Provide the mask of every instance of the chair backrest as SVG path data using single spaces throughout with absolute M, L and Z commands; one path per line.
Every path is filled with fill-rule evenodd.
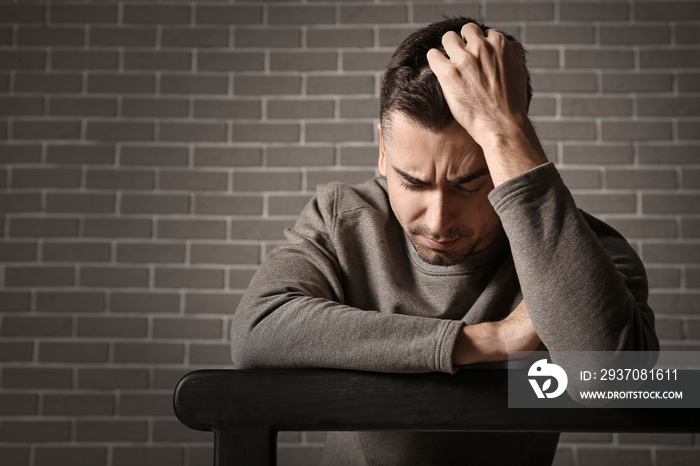
M 544 409 L 522 409 L 508 408 L 507 371 L 492 369 L 463 370 L 454 375 L 440 374 L 389 374 L 320 369 L 205 370 L 189 373 L 179 382 L 174 395 L 175 413 L 183 424 L 195 430 L 213 431 L 215 435 L 215 465 L 274 465 L 276 460 L 276 435 L 281 431 L 397 430 L 600 432 L 700 432 L 700 417 L 691 409 L 591 408 Z

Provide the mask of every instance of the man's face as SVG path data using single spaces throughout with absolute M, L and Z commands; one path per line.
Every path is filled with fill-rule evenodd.
M 469 253 L 485 248 L 497 237 L 500 230 L 500 221 L 486 195 L 494 188 L 482 150 L 462 127 L 455 123 L 445 131 L 433 132 L 414 123 L 399 113 L 391 115 L 391 128 L 383 133 L 380 125 L 380 146 L 379 171 L 386 178 L 391 206 L 398 220 L 408 235 L 418 254 L 424 261 L 436 265 L 452 265 L 461 262 Z

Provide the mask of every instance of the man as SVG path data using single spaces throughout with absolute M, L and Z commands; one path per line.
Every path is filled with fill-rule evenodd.
M 462 17 L 443 20 L 413 33 L 396 49 L 382 82 L 379 167 L 382 177 L 353 187 L 335 183 L 320 188 L 287 236 L 290 243 L 272 251 L 253 279 L 232 321 L 232 355 L 236 367 L 322 367 L 394 372 L 454 371 L 465 364 L 506 360 L 508 352 L 546 347 L 551 350 L 657 350 L 652 311 L 648 306 L 645 270 L 630 245 L 609 226 L 578 210 L 554 166 L 547 161 L 527 114 L 531 93 L 522 47 L 511 38 Z M 323 464 L 356 465 L 549 464 L 554 456 L 559 434 L 517 433 L 330 433 Z

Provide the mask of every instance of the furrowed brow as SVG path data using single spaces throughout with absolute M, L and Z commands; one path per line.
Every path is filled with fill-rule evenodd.
M 403 171 L 394 166 L 392 166 L 392 167 L 397 174 L 398 174 L 407 181 L 412 184 L 417 185 L 421 185 L 428 184 L 424 181 L 414 177 Z
M 449 184 L 453 186 L 457 186 L 468 183 L 478 178 L 486 176 L 490 174 L 488 168 L 484 168 L 473 173 L 448 181 Z

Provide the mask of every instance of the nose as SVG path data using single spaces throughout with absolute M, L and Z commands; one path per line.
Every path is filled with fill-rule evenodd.
M 435 189 L 431 194 L 430 200 L 426 210 L 426 224 L 433 235 L 440 236 L 446 233 L 453 225 L 455 221 L 455 216 L 451 206 L 452 203 L 448 195 L 440 189 Z

